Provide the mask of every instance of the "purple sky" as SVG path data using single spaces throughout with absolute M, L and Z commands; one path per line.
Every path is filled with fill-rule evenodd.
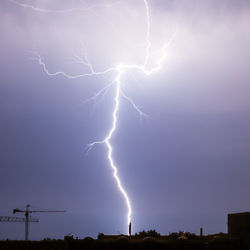
M 201 226 L 205 234 L 227 231 L 227 212 L 250 211 L 249 191 L 250 187 L 250 40 L 250 2 L 229 0 L 183 1 L 148 0 L 150 6 L 152 53 L 149 66 L 153 66 L 159 57 L 161 46 L 178 30 L 173 41 L 167 50 L 167 57 L 161 70 L 148 77 L 133 69 L 122 78 L 123 90 L 151 119 L 141 119 L 128 102 L 122 98 L 118 118 L 118 126 L 113 138 L 114 156 L 122 182 L 130 197 L 133 211 L 132 220 L 133 233 L 141 230 L 155 229 L 162 234 L 182 230 L 198 233 Z M 118 190 L 106 157 L 107 149 L 101 145 L 97 146 L 86 156 L 84 152 L 85 145 L 106 135 L 112 123 L 111 117 L 114 104 L 114 89 L 110 89 L 104 97 L 97 99 L 96 103 L 84 101 L 113 80 L 116 74 L 94 77 L 86 77 L 70 80 L 61 76 L 48 77 L 31 52 L 37 51 L 43 58 L 51 72 L 62 70 L 70 74 L 86 73 L 88 69 L 72 62 L 74 54 L 81 56 L 86 49 L 89 58 L 97 70 L 103 70 L 121 63 L 141 63 L 144 58 L 146 24 L 145 9 L 142 0 L 63 1 L 59 0 L 18 0 L 18 2 L 29 4 L 41 9 L 60 10 L 93 6 L 89 11 L 77 11 L 62 13 L 47 13 L 19 6 L 8 0 L 1 0 L 0 5 L 0 197 L 0 215 L 10 215 L 13 208 L 22 208 L 29 203 L 35 208 L 56 209 L 67 209 L 66 214 L 35 214 L 41 221 L 31 226 L 30 239 L 41 239 L 45 237 L 60 238 L 69 233 L 82 237 L 89 235 L 96 237 L 99 232 L 114 234 L 127 232 L 126 219 L 127 208 L 123 198 Z M 24 239 L 24 225 L 16 223 L 0 223 L 0 238 Z

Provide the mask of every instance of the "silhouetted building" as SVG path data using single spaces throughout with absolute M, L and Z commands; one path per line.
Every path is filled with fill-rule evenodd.
M 238 213 L 228 214 L 228 234 L 230 237 L 237 238 L 241 239 L 243 243 L 244 247 L 244 249 L 250 250 L 250 212 L 246 212 L 242 213 Z

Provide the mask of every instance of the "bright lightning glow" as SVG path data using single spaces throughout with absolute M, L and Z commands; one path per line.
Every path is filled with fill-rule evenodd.
M 157 61 L 156 66 L 150 69 L 147 68 L 150 57 L 151 44 L 150 37 L 151 22 L 150 21 L 150 10 L 148 0 L 142 0 L 145 6 L 146 18 L 146 28 L 147 26 L 146 34 L 144 63 L 142 65 L 134 64 L 118 64 L 117 66 L 109 68 L 103 71 L 95 71 L 93 66 L 88 59 L 86 53 L 82 59 L 80 56 L 75 56 L 76 62 L 86 67 L 89 71 L 88 73 L 73 75 L 68 74 L 62 71 L 50 72 L 42 58 L 38 53 L 34 53 L 44 72 L 49 76 L 56 76 L 61 75 L 69 79 L 74 79 L 82 77 L 90 77 L 104 75 L 114 72 L 116 73 L 116 77 L 113 82 L 103 88 L 93 96 L 85 101 L 95 101 L 99 96 L 103 96 L 111 86 L 115 86 L 114 108 L 112 114 L 112 125 L 106 136 L 103 140 L 93 142 L 87 145 L 86 150 L 87 155 L 93 147 L 99 144 L 105 144 L 108 150 L 107 157 L 113 172 L 113 176 L 117 184 L 118 188 L 125 200 L 127 208 L 127 224 L 130 225 L 132 214 L 132 209 L 129 197 L 121 182 L 120 178 L 118 175 L 118 169 L 114 161 L 113 154 L 113 150 L 111 142 L 113 135 L 117 128 L 117 122 L 120 103 L 120 98 L 123 97 L 128 101 L 139 114 L 140 116 L 149 117 L 143 112 L 142 112 L 132 99 L 125 95 L 121 88 L 121 78 L 130 70 L 139 70 L 148 76 L 162 68 L 162 65 L 167 56 L 167 48 L 173 40 L 176 34 L 177 30 L 174 33 L 168 42 L 163 45 L 161 49 L 161 55 Z M 64 13 L 73 11 L 88 10 L 94 8 L 94 6 L 83 9 L 54 10 L 50 10 L 38 8 L 31 5 L 19 3 L 15 0 L 8 0 L 20 6 L 41 12 Z

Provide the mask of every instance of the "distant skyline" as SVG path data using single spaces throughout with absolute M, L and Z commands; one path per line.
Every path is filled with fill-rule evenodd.
M 0 4 L 0 165 L 0 216 L 12 216 L 12 208 L 24 208 L 28 203 L 35 208 L 68 210 L 65 214 L 39 214 L 33 215 L 41 222 L 30 225 L 30 239 L 61 238 L 70 232 L 78 237 L 97 236 L 99 232 L 106 234 L 127 233 L 126 215 L 127 207 L 114 181 L 107 157 L 107 149 L 102 145 L 97 145 L 86 155 L 84 149 L 87 144 L 104 138 L 111 127 L 115 90 L 112 86 L 100 98 L 87 100 L 114 80 L 115 73 L 99 76 L 68 79 L 61 75 L 47 76 L 34 53 L 40 54 L 50 72 L 63 71 L 70 75 L 86 74 L 89 68 L 75 62 L 86 55 L 98 72 L 120 64 L 142 63 L 145 57 L 145 38 L 147 30 L 144 1 L 121 0 L 69 1 L 64 0 L 46 1 L 23 0 L 17 1 L 2 0 Z M 130 197 L 132 209 L 132 233 L 144 230 L 154 229 L 162 234 L 182 230 L 198 233 L 201 226 L 205 233 L 227 232 L 227 213 L 250 211 L 249 191 L 250 185 L 250 46 L 250 5 L 248 1 L 221 0 L 190 1 L 176 0 L 172 1 L 148 0 L 151 22 L 149 68 L 154 67 L 162 52 L 161 47 L 177 32 L 167 51 L 167 56 L 160 70 L 149 77 L 134 69 L 122 78 L 122 89 L 149 118 L 141 117 L 125 98 L 121 99 L 116 130 L 112 138 L 113 156 L 120 178 Z M 0 239 L 24 239 L 24 223 L 0 223 Z

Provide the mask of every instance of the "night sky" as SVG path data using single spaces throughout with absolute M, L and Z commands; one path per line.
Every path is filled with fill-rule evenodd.
M 146 15 L 143 0 L 70 0 L 16 0 L 20 3 L 30 4 L 38 9 L 20 6 L 9 0 L 0 0 L 0 216 L 12 216 L 12 208 L 23 208 L 29 203 L 34 209 L 67 210 L 66 214 L 31 214 L 41 222 L 30 224 L 30 239 L 60 238 L 69 233 L 82 238 L 88 236 L 96 237 L 100 231 L 106 234 L 127 233 L 126 204 L 116 185 L 107 157 L 107 148 L 103 145 L 97 145 L 86 155 L 85 148 L 87 144 L 105 138 L 111 126 L 115 91 L 112 85 L 104 95 L 86 102 L 92 96 L 115 79 L 116 74 L 111 72 L 106 75 L 68 79 L 61 75 L 47 76 L 33 52 L 40 54 L 50 72 L 62 71 L 74 75 L 86 73 L 90 69 L 74 60 L 87 54 L 89 59 L 98 72 L 119 64 L 142 63 L 145 56 Z M 160 71 L 148 76 L 137 70 L 131 70 L 122 77 L 122 89 L 150 118 L 141 117 L 125 98 L 120 99 L 117 128 L 112 139 L 113 155 L 122 182 L 130 198 L 132 207 L 132 232 L 155 229 L 162 234 L 182 230 L 197 233 L 202 226 L 205 234 L 227 232 L 227 213 L 250 211 L 250 48 L 250 2 L 246 0 L 189 0 L 147 0 L 150 8 L 151 28 L 150 39 L 152 43 L 148 68 L 154 67 L 161 53 L 161 47 L 175 35 L 167 50 L 167 56 Z M 0 223 L 0 239 L 24 239 L 24 223 Z

